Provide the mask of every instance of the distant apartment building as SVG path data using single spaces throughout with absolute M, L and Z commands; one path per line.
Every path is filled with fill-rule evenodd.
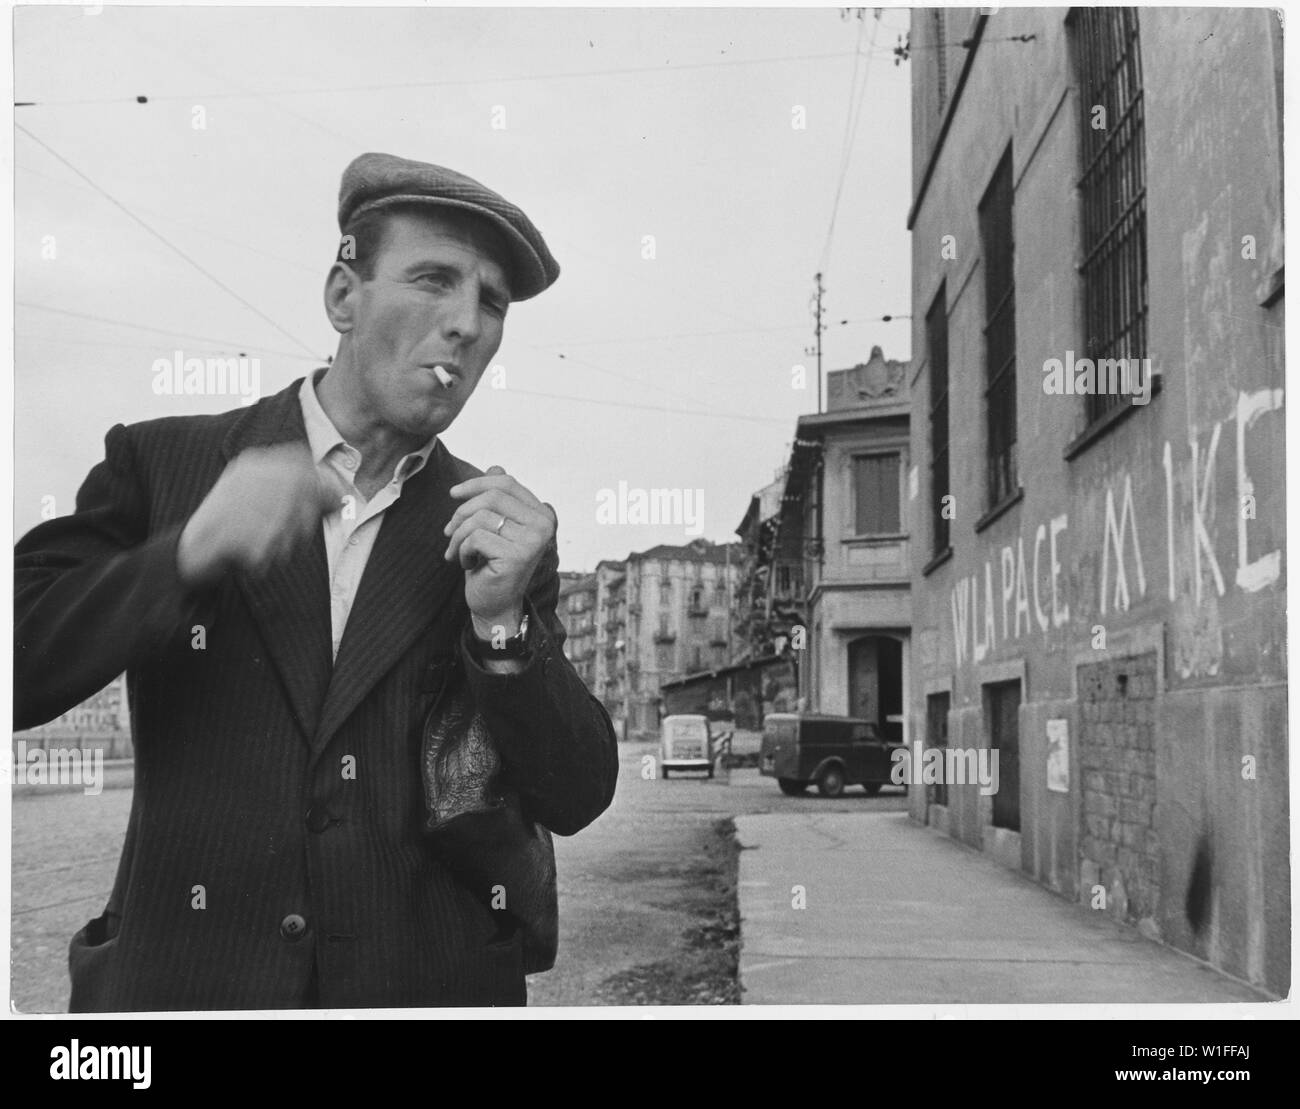
M 917 475 L 909 497 L 917 657 L 909 710 L 915 736 L 930 748 L 993 749 L 1000 761 L 998 792 L 947 782 L 912 787 L 911 813 L 1049 887 L 1280 996 L 1291 990 L 1284 454 L 1281 12 L 1260 8 L 913 9 L 912 30 L 913 458 Z
M 792 628 L 805 622 L 802 551 L 792 528 L 781 534 L 779 527 L 788 471 L 783 464 L 774 481 L 754 494 L 744 517 L 735 530 L 741 541 L 740 576 L 736 601 L 736 625 L 733 653 L 736 663 L 778 655 L 789 642 Z
M 661 684 L 728 664 L 730 657 L 734 596 L 740 576 L 740 552 L 738 544 L 717 544 L 698 538 L 685 546 L 661 545 L 618 562 L 602 561 L 596 569 L 596 693 L 629 737 L 656 735 L 661 714 Z
M 627 671 L 626 612 L 624 586 L 626 575 L 626 563 L 613 560 L 602 560 L 596 567 L 595 611 L 594 616 L 595 646 L 593 691 L 609 712 L 622 738 L 627 738 L 626 695 Z
M 557 605 L 557 615 L 566 630 L 564 653 L 589 689 L 596 691 L 596 618 L 597 576 L 593 573 L 563 575 Z

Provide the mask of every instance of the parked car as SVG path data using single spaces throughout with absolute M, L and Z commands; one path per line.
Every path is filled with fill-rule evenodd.
M 680 714 L 665 717 L 661 724 L 661 753 L 660 766 L 663 778 L 668 778 L 671 770 L 705 770 L 709 778 L 713 778 L 716 743 L 720 737 L 716 735 L 708 718 L 703 715 Z
M 813 713 L 772 713 L 765 718 L 760 756 L 760 774 L 775 777 L 782 792 L 788 795 L 800 795 L 814 782 L 822 796 L 839 797 L 847 785 L 862 785 L 868 794 L 876 794 L 883 784 L 891 783 L 892 753 L 905 747 L 885 737 L 876 723 L 864 719 Z

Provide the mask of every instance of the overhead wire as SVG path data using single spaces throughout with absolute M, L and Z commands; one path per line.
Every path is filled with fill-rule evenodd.
M 322 95 L 506 83 L 598 78 L 626 75 L 667 74 L 696 70 L 745 66 L 831 60 L 850 56 L 842 51 L 823 54 L 782 56 L 753 59 L 733 59 L 728 61 L 673 64 L 523 75 L 506 75 L 364 85 L 201 93 L 123 96 L 58 100 L 20 101 L 19 107 L 83 106 L 100 104 L 133 103 L 179 100 L 228 99 L 251 96 L 260 97 L 302 95 Z
M 577 346 L 662 342 L 670 342 L 682 339 L 770 334 L 784 332 L 805 330 L 808 325 L 802 323 L 774 327 L 722 329 L 661 333 L 635 336 L 579 339 L 557 341 L 553 343 L 532 344 L 540 348 L 567 346 Z M 886 316 L 833 321 L 825 326 L 843 326 L 892 321 L 904 317 L 895 314 Z
M 42 139 L 21 124 L 15 123 L 15 129 L 25 135 L 83 180 L 130 219 L 178 255 L 209 280 L 307 353 L 317 357 L 308 345 L 210 271 L 101 187 L 95 181 Z
M 27 301 L 19 300 L 14 303 L 19 307 L 55 313 L 110 325 L 221 344 L 243 351 L 259 351 L 264 354 L 275 354 L 285 358 L 314 361 L 321 365 L 323 361 L 296 353 L 274 350 L 218 338 L 154 327 Z M 673 408 L 667 412 L 663 406 L 609 400 L 510 387 L 500 392 L 516 392 L 525 395 L 676 415 L 692 415 L 751 422 L 788 424 L 788 417 L 748 417 L 737 413 L 711 409 Z M 612 371 L 587 360 L 561 354 L 560 358 L 580 364 L 626 383 L 653 388 L 657 386 Z M 118 345 L 135 347 L 135 344 L 103 344 L 82 340 L 76 345 Z M 25 338 L 44 339 L 38 336 L 25 336 Z M 142 349 L 156 349 L 142 344 Z
M 287 95 L 324 95 L 332 93 L 375 92 L 409 88 L 425 88 L 505 82 L 522 82 L 606 77 L 627 74 L 668 73 L 678 71 L 779 63 L 827 60 L 849 56 L 843 52 L 755 59 L 735 59 L 721 62 L 687 63 L 663 66 L 648 66 L 560 73 L 454 79 L 312 89 L 252 90 L 183 95 L 179 94 L 132 98 L 120 97 L 75 100 L 26 102 L 23 106 L 55 106 L 198 99 L 234 99 L 244 97 L 263 99 Z M 39 145 L 74 173 L 93 190 L 111 202 L 136 223 L 143 227 L 210 280 L 308 353 L 303 355 L 254 347 L 250 344 L 233 344 L 245 349 L 258 349 L 285 357 L 321 361 L 307 345 L 227 285 L 135 214 L 27 128 L 16 124 L 17 129 Z M 109 324 L 174 336 L 184 336 L 188 333 L 141 325 L 25 302 L 17 302 L 24 307 L 56 312 Z M 664 413 L 664 407 L 524 390 L 511 390 L 526 395 Z M 673 414 L 692 415 L 767 423 L 788 423 L 788 418 L 748 417 L 734 413 L 703 409 L 674 409 Z M 840 182 L 837 188 L 835 207 L 832 213 L 832 228 L 848 164 L 860 109 L 856 113 L 851 109 L 850 120 L 846 120 L 846 135 Z M 649 387 L 646 383 L 569 354 L 551 350 L 555 357 L 575 362 L 625 383 Z M 682 333 L 677 336 L 659 336 L 658 339 L 702 337 L 712 334 L 740 334 L 797 330 L 801 325 L 779 328 L 748 328 L 714 332 Z M 853 53 L 855 64 L 854 82 L 863 54 L 860 43 L 864 32 L 860 27 L 858 45 Z M 298 117 L 321 130 L 329 130 L 305 117 Z M 681 400 L 693 401 L 671 390 L 665 391 Z M 198 337 L 207 342 L 229 342 L 208 337 Z M 283 106 L 271 104 L 292 115 L 298 115 Z M 622 341 L 618 340 L 590 340 L 594 343 Z M 740 321 L 744 319 L 729 313 L 722 313 Z M 875 32 L 873 28 L 871 49 L 874 50 Z M 654 337 L 647 337 L 636 341 L 653 341 Z M 550 344 L 551 347 L 578 344 Z M 866 81 L 864 75 L 862 86 L 864 94 Z M 336 137 L 345 138 L 336 132 L 331 132 Z M 533 345 L 539 350 L 547 347 Z
M 860 88 L 851 91 L 848 116 L 846 122 L 845 140 L 829 224 L 817 271 L 825 274 L 831 250 L 835 225 L 846 179 L 851 163 L 871 68 L 872 54 L 880 24 L 878 19 L 873 21 L 872 33 Z M 859 28 L 859 46 L 865 27 L 865 20 Z M 857 63 L 855 59 L 854 80 L 857 74 Z M 855 49 L 855 55 L 861 54 Z
M 288 358 L 313 361 L 322 365 L 325 360 L 313 354 L 306 355 L 268 348 L 259 344 L 248 344 L 227 339 L 200 335 L 179 330 L 158 327 L 91 314 L 25 300 L 15 300 L 15 306 L 41 311 L 137 330 L 235 347 L 242 350 L 253 350 Z
M 580 403 L 652 412 L 662 415 L 670 414 L 674 417 L 683 415 L 704 417 L 710 419 L 722 419 L 767 424 L 777 424 L 788 427 L 790 422 L 790 417 L 765 417 L 749 416 L 736 412 L 723 412 L 711 410 L 673 408 L 669 414 L 662 407 L 632 402 L 607 400 L 568 394 L 558 394 L 511 387 L 500 391 L 505 394 L 514 393 L 526 396 L 537 397 Z
M 580 358 L 561 352 L 549 352 L 559 359 L 576 363 L 596 371 L 612 378 L 640 388 L 652 389 L 664 394 L 689 403 L 695 402 L 698 398 L 688 398 L 658 381 L 652 382 L 641 380 L 610 370 L 588 360 Z
M 254 98 L 272 109 L 309 126 L 355 150 L 365 145 L 352 137 L 325 125 L 313 118 L 279 103 L 233 79 L 227 74 L 218 74 L 207 66 L 191 57 L 186 62 L 186 67 L 196 69 L 211 77 L 227 81 L 241 93 Z M 163 46 L 137 25 L 128 30 L 121 21 L 110 21 L 109 26 L 117 28 L 120 32 L 157 53 L 173 59 L 177 56 L 173 45 Z
M 319 277 L 321 271 L 296 261 L 261 249 L 229 236 L 224 235 L 204 226 L 187 222 L 153 208 L 136 205 L 135 210 L 161 220 L 172 225 L 239 248 L 241 252 L 255 254 L 294 269 Z M 88 192 L 96 192 L 81 181 L 48 174 L 29 166 L 15 164 L 14 170 L 65 186 Z
M 158 353 L 159 344 L 129 343 L 118 340 L 100 340 L 76 339 L 63 336 L 41 335 L 15 331 L 15 344 L 31 342 L 91 347 L 101 349 L 146 350 Z M 244 348 L 237 352 L 229 350 L 200 350 L 189 349 L 184 352 L 190 357 L 246 357 L 248 350 L 257 348 Z M 300 358 L 306 356 L 294 356 Z

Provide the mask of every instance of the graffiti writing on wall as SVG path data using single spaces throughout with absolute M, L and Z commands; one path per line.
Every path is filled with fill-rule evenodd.
M 1281 547 L 1250 557 L 1250 530 L 1256 518 L 1255 486 L 1247 467 L 1246 441 L 1250 430 L 1263 414 L 1283 409 L 1283 389 L 1239 393 L 1236 409 L 1235 570 L 1229 580 L 1216 552 L 1211 496 L 1224 421 L 1215 422 L 1204 444 L 1195 432 L 1188 439 L 1189 513 L 1179 520 L 1174 447 L 1168 440 L 1162 450 L 1164 515 L 1160 537 L 1166 546 L 1168 601 L 1179 599 L 1179 552 L 1191 554 L 1182 567 L 1192 575 L 1187 590 L 1193 603 L 1182 648 L 1175 652 L 1175 666 L 1183 677 L 1215 674 L 1221 652 L 1217 619 L 1211 603 L 1225 594 L 1230 584 L 1247 593 L 1259 592 L 1278 580 L 1282 570 Z M 1060 514 L 1040 523 L 988 557 L 977 571 L 958 579 L 949 597 L 956 666 L 980 663 L 1001 645 L 1035 635 L 1043 637 L 1071 621 L 1068 562 L 1069 514 Z M 1080 598 L 1076 606 L 1095 614 L 1122 613 L 1147 595 L 1151 532 L 1160 525 L 1149 519 L 1140 520 L 1135 505 L 1132 473 L 1124 472 L 1106 486 L 1096 598 Z

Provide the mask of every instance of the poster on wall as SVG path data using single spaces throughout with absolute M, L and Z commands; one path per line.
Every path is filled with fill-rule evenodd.
M 1049 747 L 1047 761 L 1047 786 L 1049 790 L 1059 792 L 1069 792 L 1068 722 L 1066 719 L 1052 719 L 1047 722 L 1046 728 Z

